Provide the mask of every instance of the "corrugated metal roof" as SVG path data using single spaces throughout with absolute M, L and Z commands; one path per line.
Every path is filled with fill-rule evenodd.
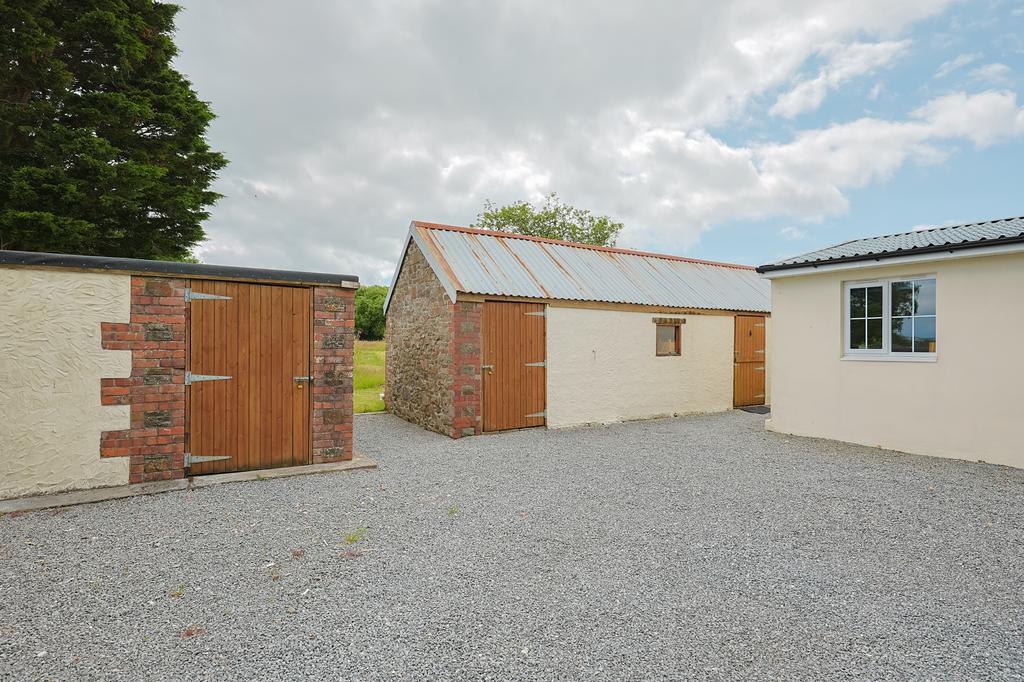
M 651 305 L 670 307 L 766 312 L 770 311 L 770 284 L 749 267 L 579 244 L 429 223 L 413 222 L 411 236 L 426 254 L 439 277 L 448 280 L 450 290 L 474 294 Z
M 839 261 L 902 256 L 929 251 L 965 248 L 1024 240 L 1024 216 L 975 223 L 907 232 L 850 241 L 767 265 L 760 266 L 758 270 L 762 272 Z

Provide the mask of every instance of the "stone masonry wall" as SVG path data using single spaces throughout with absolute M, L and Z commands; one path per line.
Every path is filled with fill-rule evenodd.
M 451 344 L 454 315 L 450 300 L 431 268 L 415 243 L 411 243 L 400 272 L 396 278 L 386 321 L 385 401 L 387 409 L 397 416 L 435 432 L 451 435 L 453 427 L 453 386 Z
M 354 289 L 330 287 L 316 287 L 313 295 L 314 333 L 313 360 L 313 463 L 351 460 L 353 456 L 352 443 L 354 323 Z
M 128 378 L 102 378 L 100 392 L 102 405 L 130 405 L 130 429 L 104 432 L 100 439 L 100 454 L 104 457 L 129 457 L 129 483 L 182 478 L 184 473 L 185 413 L 185 368 L 187 309 L 184 295 L 186 280 L 139 277 L 132 277 L 129 323 L 101 323 L 102 348 L 110 350 L 130 350 L 132 355 L 131 373 Z

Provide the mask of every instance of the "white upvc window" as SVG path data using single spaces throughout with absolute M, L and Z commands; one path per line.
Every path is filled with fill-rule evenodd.
M 937 350 L 936 305 L 936 279 L 934 275 L 916 276 L 844 283 L 844 357 L 850 359 L 935 360 Z

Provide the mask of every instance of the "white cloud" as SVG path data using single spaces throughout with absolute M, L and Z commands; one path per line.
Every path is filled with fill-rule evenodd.
M 780 229 L 780 235 L 789 240 L 799 240 L 804 238 L 807 234 L 806 230 L 803 230 L 792 226 L 788 226 Z
M 952 152 L 943 143 L 954 140 L 966 140 L 983 147 L 1003 139 L 1024 135 L 1024 112 L 1013 93 L 992 91 L 971 95 L 956 93 L 931 100 L 902 121 L 867 118 L 802 132 L 789 142 L 732 147 L 704 132 L 689 133 L 667 130 L 648 130 L 638 134 L 648 181 L 630 186 L 640 206 L 655 205 L 660 197 L 671 197 L 670 212 L 679 222 L 706 226 L 730 219 L 787 216 L 804 220 L 818 220 L 847 210 L 847 190 L 886 180 L 908 162 L 936 163 Z M 658 225 L 658 216 L 652 210 L 642 224 Z
M 846 82 L 858 76 L 871 73 L 889 64 L 900 55 L 906 52 L 910 45 L 910 40 L 870 43 L 856 43 L 835 47 L 825 51 L 830 56 L 828 64 L 821 68 L 815 78 L 802 81 L 789 91 L 779 96 L 769 113 L 791 118 L 801 113 L 819 108 L 824 100 L 828 91 L 837 89 Z
M 460 223 L 472 222 L 486 198 L 501 202 L 557 191 L 567 201 L 625 220 L 624 244 L 684 251 L 717 222 L 752 216 L 790 216 L 795 220 L 816 219 L 845 209 L 844 189 L 887 176 L 909 159 L 931 161 L 942 156 L 941 140 L 956 136 L 987 145 L 988 136 L 972 132 L 942 137 L 928 121 L 916 115 L 904 122 L 864 119 L 832 128 L 798 133 L 792 140 L 745 144 L 711 133 L 743 119 L 796 76 L 827 45 L 826 92 L 870 64 L 880 65 L 902 50 L 904 32 L 915 22 L 944 10 L 950 0 L 828 0 L 733 0 L 714 3 L 663 3 L 638 12 L 630 5 L 611 5 L 596 13 L 588 3 L 498 0 L 492 3 L 399 2 L 291 4 L 265 0 L 187 1 L 178 21 L 179 66 L 218 115 L 211 128 L 211 144 L 231 160 L 216 188 L 226 196 L 212 211 L 203 258 L 211 262 L 355 273 L 372 282 L 390 278 L 410 218 Z M 1008 111 L 982 122 L 1005 136 Z M 963 126 L 946 113 L 949 127 Z M 826 149 L 836 158 L 817 158 Z
M 959 55 L 952 59 L 942 63 L 937 70 L 933 77 L 937 79 L 944 78 L 953 72 L 979 59 L 982 55 L 979 53 L 965 53 Z
M 874 84 L 868 94 L 868 99 L 873 101 L 877 100 L 883 88 L 882 83 L 879 82 Z
M 1000 63 L 991 63 L 972 70 L 969 74 L 970 79 L 977 82 L 999 85 L 1006 84 L 1009 80 L 1011 70 L 1007 65 Z

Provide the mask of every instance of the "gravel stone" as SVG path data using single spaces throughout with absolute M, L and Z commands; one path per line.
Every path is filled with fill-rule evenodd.
M 531 430 L 452 441 L 386 415 L 356 418 L 356 448 L 380 462 L 377 470 L 247 482 L 0 517 L 0 679 L 509 679 L 803 678 L 808 679 L 1020 679 L 1024 672 L 1024 470 L 918 456 L 764 432 L 762 415 L 731 413 L 557 431 Z

